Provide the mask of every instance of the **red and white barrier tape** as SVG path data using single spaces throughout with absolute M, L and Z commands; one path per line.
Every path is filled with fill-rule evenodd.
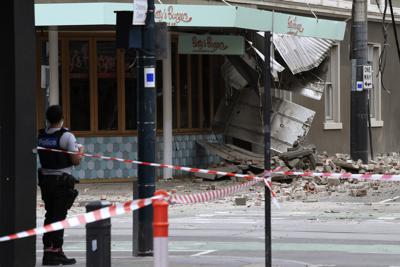
M 91 158 L 117 161 L 125 163 L 130 163 L 140 165 L 156 167 L 161 168 L 166 168 L 183 171 L 188 172 L 196 173 L 211 174 L 231 177 L 246 178 L 244 179 L 253 180 L 259 177 L 252 175 L 241 174 L 211 170 L 195 168 L 179 166 L 165 164 L 145 162 L 141 161 L 111 157 L 99 155 L 95 155 L 86 153 L 73 152 L 69 151 L 54 149 L 50 149 L 41 147 L 37 147 L 37 149 L 42 150 L 71 154 L 80 155 Z M 265 185 L 270 188 L 271 194 L 271 198 L 273 199 L 277 198 L 271 187 L 269 183 Z M 265 172 L 269 175 L 271 172 Z
M 97 221 L 110 218 L 119 215 L 125 214 L 152 204 L 153 200 L 165 198 L 159 195 L 150 198 L 131 201 L 115 204 L 114 205 L 76 216 L 57 222 L 25 231 L 0 237 L 0 242 L 23 238 L 45 233 L 78 226 Z M 241 184 L 207 192 L 185 195 L 171 195 L 166 198 L 173 204 L 175 203 L 180 204 L 187 204 L 205 202 L 228 196 L 251 186 L 261 181 L 261 178 L 257 178 Z
M 184 204 L 189 204 L 212 201 L 219 198 L 223 198 L 229 195 L 233 194 L 253 185 L 263 180 L 264 179 L 257 178 L 238 185 L 227 187 L 222 189 L 203 192 L 185 195 L 171 195 L 170 200 L 171 203 Z
M 78 226 L 93 222 L 128 213 L 134 210 L 136 210 L 152 204 L 153 200 L 158 199 L 162 199 L 164 196 L 154 196 L 154 197 L 145 199 L 141 199 L 117 204 L 90 212 L 69 218 L 65 219 L 65 220 L 53 223 L 40 227 L 1 237 L 0 238 L 0 242 L 32 236 L 45 233 Z
M 38 149 L 71 154 L 76 154 L 81 155 L 87 157 L 108 160 L 113 160 L 126 163 L 131 163 L 141 165 L 157 167 L 162 168 L 166 168 L 188 172 L 199 173 L 212 174 L 224 176 L 244 178 L 247 179 L 253 179 L 257 177 L 253 175 L 239 174 L 234 173 L 203 169 L 186 167 L 155 163 L 145 162 L 134 160 L 117 158 L 115 157 L 110 157 L 99 155 L 94 155 L 85 153 L 73 152 L 61 150 L 53 149 L 49 149 L 41 147 L 36 147 Z M 266 175 L 276 174 L 280 175 L 289 176 L 302 176 L 313 177 L 317 176 L 322 177 L 328 177 L 340 179 L 340 178 L 345 179 L 371 180 L 394 181 L 400 181 L 400 175 L 390 174 L 389 173 L 383 174 L 378 174 L 366 173 L 362 174 L 344 173 L 319 172 L 307 171 L 300 172 L 298 171 L 280 171 L 275 169 L 271 171 L 266 171 Z

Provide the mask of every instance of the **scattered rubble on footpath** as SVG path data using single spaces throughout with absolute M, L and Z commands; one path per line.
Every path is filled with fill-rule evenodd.
M 346 202 L 383 203 L 395 201 L 400 197 L 400 182 L 361 181 L 354 179 L 340 179 L 324 177 L 273 176 L 273 189 L 277 194 L 278 201 L 283 202 Z M 272 168 L 280 166 L 282 171 L 289 170 L 308 170 L 314 163 L 316 172 L 343 172 L 384 174 L 382 173 L 400 174 L 400 153 L 390 153 L 379 156 L 365 164 L 359 161 L 352 161 L 349 155 L 345 154 L 329 155 L 325 152 L 321 153 L 309 153 L 310 148 L 306 148 L 301 154 L 298 150 L 296 159 L 286 155 L 274 156 L 271 159 Z M 243 178 L 214 176 L 200 176 L 196 174 L 182 176 L 171 180 L 164 180 L 160 179 L 157 183 L 157 188 L 164 189 L 173 194 L 188 194 L 220 189 L 237 183 L 247 181 Z M 127 183 L 110 183 L 78 184 L 77 187 L 80 193 L 70 213 L 77 214 L 84 212 L 85 206 L 88 202 L 101 199 L 107 200 L 112 203 L 128 201 L 132 199 L 132 182 Z M 207 205 L 238 206 L 248 207 L 264 205 L 265 196 L 264 187 L 259 184 L 236 194 L 207 204 Z M 234 164 L 226 162 L 222 162 L 217 165 L 209 166 L 213 169 L 258 175 L 262 175 L 262 170 L 249 164 Z M 44 212 L 43 204 L 38 191 L 38 212 Z M 201 204 L 194 204 L 193 209 L 200 208 Z
M 341 179 L 325 177 L 311 177 L 285 176 L 275 175 L 273 178 L 273 189 L 277 194 L 279 201 L 301 201 L 310 202 L 331 199 L 343 199 L 369 197 L 383 198 L 387 195 L 388 198 L 395 193 L 392 188 L 396 189 L 400 183 L 396 182 L 364 181 L 345 178 Z M 297 146 L 287 152 L 271 157 L 271 169 L 280 167 L 280 171 L 287 171 L 291 170 L 295 171 L 310 170 L 317 172 L 333 172 L 340 173 L 349 172 L 353 173 L 392 174 L 400 174 L 400 153 L 390 153 L 378 155 L 374 160 L 370 160 L 367 164 L 363 164 L 360 160 L 356 161 L 351 160 L 350 155 L 338 153 L 334 155 L 330 155 L 326 152 L 316 153 L 316 149 L 312 146 L 308 147 Z M 243 173 L 261 175 L 262 171 L 261 167 L 254 165 L 250 162 L 231 163 L 223 162 L 218 166 L 211 166 L 211 169 L 225 171 L 229 170 L 236 173 Z M 210 179 L 202 174 L 194 174 L 195 180 L 198 180 L 201 176 L 205 181 Z M 232 177 L 232 181 L 240 181 L 240 178 Z M 235 198 L 235 203 L 241 203 L 242 206 L 244 200 L 237 201 Z M 214 175 L 211 180 L 222 178 Z

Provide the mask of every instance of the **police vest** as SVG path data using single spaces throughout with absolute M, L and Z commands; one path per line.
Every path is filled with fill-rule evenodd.
M 73 165 L 69 154 L 59 152 L 55 152 L 43 150 L 38 150 L 39 157 L 40 163 L 42 168 L 49 169 L 62 169 L 70 167 Z M 60 140 L 63 134 L 69 130 L 62 128 L 61 129 L 51 134 L 47 133 L 44 128 L 39 131 L 38 142 L 38 146 L 51 149 L 65 150 L 60 147 Z

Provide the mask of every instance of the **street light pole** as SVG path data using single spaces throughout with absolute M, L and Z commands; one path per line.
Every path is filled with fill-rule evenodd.
M 270 62 L 271 36 L 271 32 L 267 31 L 264 35 L 264 43 L 265 41 L 264 50 L 265 61 L 264 66 L 264 91 L 263 112 L 263 116 L 264 148 L 264 168 L 266 172 L 269 172 L 271 168 L 270 163 L 270 139 L 271 135 L 270 116 L 272 106 L 271 105 L 271 75 Z M 272 257 L 271 234 L 271 193 L 268 187 L 265 185 L 265 267 L 272 267 Z
M 143 47 L 137 51 L 137 80 L 138 96 L 137 100 L 138 112 L 138 157 L 140 161 L 151 162 L 155 162 L 156 124 L 156 95 L 155 70 L 156 66 L 155 49 L 155 28 L 154 13 L 155 9 L 154 0 L 147 0 L 148 6 L 146 20 L 143 29 Z M 151 256 L 153 253 L 153 230 L 152 226 L 153 220 L 153 210 L 152 205 L 143 208 L 138 211 L 139 222 L 138 226 L 139 230 L 138 243 L 138 256 Z M 138 198 L 148 198 L 153 196 L 155 191 L 155 171 L 154 167 L 138 165 Z
M 350 137 L 350 153 L 353 160 L 361 159 L 365 164 L 368 160 L 368 116 L 369 116 L 367 107 L 368 95 L 368 91 L 364 84 L 364 66 L 366 66 L 368 62 L 368 35 L 367 0 L 353 0 L 353 6 L 352 37 L 352 49 L 351 53 L 352 65 L 352 77 L 351 100 L 351 117 L 350 124 L 351 128 Z

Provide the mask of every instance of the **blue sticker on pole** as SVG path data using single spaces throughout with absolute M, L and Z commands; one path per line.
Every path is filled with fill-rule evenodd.
M 359 81 L 357 81 L 356 86 L 356 91 L 363 91 L 363 82 Z
M 156 80 L 155 73 L 155 68 L 153 67 L 151 68 L 145 68 L 144 71 L 144 87 L 147 88 L 155 88 L 155 78 Z

